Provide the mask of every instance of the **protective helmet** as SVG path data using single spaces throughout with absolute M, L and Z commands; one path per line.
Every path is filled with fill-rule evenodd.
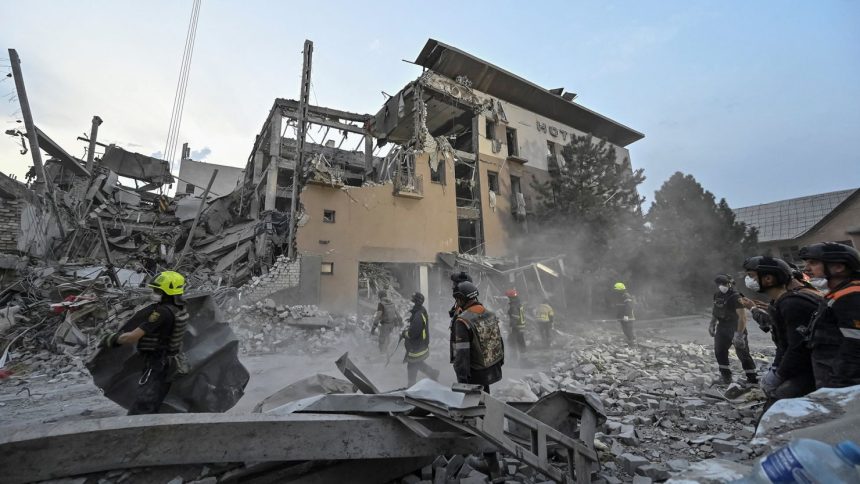
M 767 256 L 754 256 L 746 259 L 743 264 L 743 268 L 748 271 L 753 271 L 757 273 L 760 280 L 763 275 L 772 275 L 776 277 L 778 284 L 786 284 L 793 277 L 791 268 L 786 262 L 781 259 Z
M 516 289 L 510 289 L 505 292 L 505 295 L 510 298 L 513 297 L 517 297 L 518 295 L 518 293 Z
M 731 285 L 735 284 L 733 279 L 730 275 L 724 274 L 719 274 L 715 277 L 714 282 L 717 284 Z
M 148 287 L 162 291 L 164 294 L 172 296 L 180 295 L 184 294 L 185 277 L 178 273 L 173 271 L 165 271 L 158 274 L 148 285 Z
M 626 287 L 624 283 L 620 282 L 616 282 L 614 285 L 614 290 L 621 291 L 627 290 L 626 289 Z
M 389 295 L 388 294 L 386 290 L 379 290 L 378 293 L 378 297 L 381 299 L 385 298 Z
M 473 283 L 469 281 L 465 281 L 458 283 L 453 292 L 453 296 L 456 298 L 461 298 L 465 300 L 470 300 L 477 299 L 479 292 L 477 286 Z
M 421 293 L 420 292 L 416 292 L 411 296 L 411 300 L 414 304 L 418 305 L 422 305 L 423 304 L 425 300 L 425 296 Z
M 459 283 L 467 281 L 472 283 L 472 279 L 465 271 L 461 271 L 458 273 L 453 273 L 449 276 L 453 284 L 454 289 Z
M 801 248 L 798 254 L 799 258 L 805 260 L 819 260 L 826 263 L 842 263 L 846 265 L 850 271 L 860 271 L 860 253 L 854 248 L 843 244 L 832 242 L 824 242 L 809 245 Z

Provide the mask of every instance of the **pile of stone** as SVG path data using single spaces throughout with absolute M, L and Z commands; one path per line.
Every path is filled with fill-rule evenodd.
M 549 373 L 539 372 L 500 388 L 496 395 L 511 400 L 532 400 L 557 390 L 593 392 L 602 400 L 608 419 L 594 441 L 602 463 L 601 477 L 610 484 L 637 477 L 635 482 L 664 481 L 674 472 L 683 470 L 692 462 L 717 457 L 728 460 L 745 461 L 754 457 L 754 451 L 748 443 L 755 431 L 756 418 L 761 411 L 764 396 L 758 389 L 735 384 L 728 389 L 715 385 L 712 376 L 717 375 L 712 350 L 708 347 L 692 343 L 680 344 L 649 341 L 636 350 L 615 344 L 605 335 L 573 338 L 566 346 L 569 356 L 553 365 Z M 727 395 L 739 395 L 731 401 Z
M 335 316 L 312 305 L 299 305 L 293 306 L 277 305 L 272 299 L 264 299 L 251 305 L 233 306 L 227 309 L 231 326 L 241 342 L 241 352 L 247 354 L 262 354 L 280 352 L 288 352 L 293 354 L 316 355 L 337 349 L 343 346 L 347 340 L 354 342 L 357 335 L 366 334 L 369 338 L 370 325 L 365 318 Z

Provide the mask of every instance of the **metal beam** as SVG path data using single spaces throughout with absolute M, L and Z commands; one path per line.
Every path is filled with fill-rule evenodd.
M 288 260 L 296 260 L 296 239 L 298 199 L 301 188 L 301 181 L 303 165 L 304 147 L 307 123 L 311 77 L 313 44 L 309 39 L 304 42 L 302 78 L 300 89 L 300 99 L 298 104 L 296 156 L 296 167 L 293 173 L 291 197 L 288 242 Z
M 392 417 L 366 417 L 351 415 L 295 414 L 277 417 L 265 414 L 241 415 L 202 413 L 126 416 L 39 425 L 7 426 L 0 436 L 0 468 L 4 469 L 3 482 L 14 484 L 133 467 L 211 463 L 367 459 L 418 457 L 448 454 L 477 454 L 495 451 L 495 446 L 478 437 L 428 439 L 418 436 Z
M 328 118 L 359 122 L 363 123 L 373 118 L 373 115 L 367 114 L 354 113 L 320 106 L 308 105 L 307 107 L 308 113 Z M 298 111 L 299 101 L 278 98 L 275 102 L 280 108 L 294 111 Z

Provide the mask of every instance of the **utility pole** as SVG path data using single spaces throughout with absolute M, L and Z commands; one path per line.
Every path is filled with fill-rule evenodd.
M 99 116 L 93 116 L 92 121 L 91 134 L 90 134 L 88 151 L 87 154 L 87 163 L 86 168 L 88 172 L 92 173 L 94 161 L 95 149 L 97 141 L 98 130 L 103 121 Z
M 15 49 L 10 48 L 8 51 L 21 110 L 29 142 L 36 174 L 35 189 L 37 193 L 41 194 L 53 192 L 52 187 L 47 182 L 46 176 L 39 146 L 38 139 L 26 91 L 20 64 L 20 59 Z
M 65 233 L 54 193 L 53 186 L 47 179 L 40 151 L 37 134 L 25 88 L 19 57 L 15 49 L 10 48 L 8 51 L 21 110 L 30 144 L 30 148 L 36 173 L 35 190 L 37 194 L 42 195 L 47 194 L 49 205 L 57 222 L 57 227 L 61 238 L 65 238 Z
M 303 57 L 303 64 L 299 103 L 298 107 L 297 126 L 296 160 L 293 173 L 289 228 L 288 249 L 288 259 L 295 260 L 295 240 L 297 225 L 296 219 L 298 204 L 298 196 L 301 189 L 300 178 L 303 162 L 304 147 L 307 125 L 307 116 L 309 100 L 311 78 L 313 43 L 309 39 L 304 42 Z M 272 136 L 280 136 L 280 133 L 273 133 Z

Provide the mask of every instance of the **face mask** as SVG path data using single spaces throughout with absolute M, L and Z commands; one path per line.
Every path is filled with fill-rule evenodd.
M 159 303 L 162 302 L 162 295 L 156 293 L 152 293 L 149 298 L 151 302 Z
M 729 289 L 728 286 L 723 285 L 719 285 L 718 288 L 721 293 L 725 294 L 728 290 Z
M 760 286 L 757 280 L 749 276 L 745 276 L 745 283 L 746 287 L 752 290 L 757 292 L 760 291 Z
M 827 278 L 810 278 L 808 282 L 815 288 L 819 290 L 826 291 L 828 290 Z

